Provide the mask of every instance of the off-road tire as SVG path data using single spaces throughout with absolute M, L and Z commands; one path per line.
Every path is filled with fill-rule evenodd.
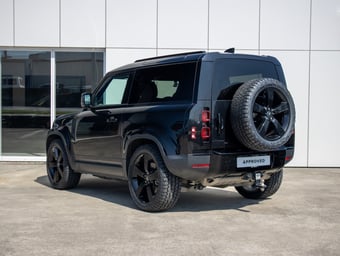
M 287 88 L 280 81 L 270 78 L 264 78 L 251 80 L 240 86 L 234 95 L 231 105 L 231 111 L 230 115 L 232 128 L 237 139 L 245 146 L 250 149 L 258 151 L 269 151 L 274 150 L 286 144 L 294 132 L 295 118 L 295 108 L 293 100 Z
M 254 186 L 240 186 L 234 188 L 238 191 L 239 195 L 240 194 L 244 197 L 250 199 L 264 199 L 269 197 L 276 193 L 280 187 L 282 182 L 283 176 L 283 172 L 281 169 L 280 171 L 273 173 L 269 179 L 265 180 L 264 185 L 265 183 L 266 187 L 263 191 L 261 189 Z
M 168 171 L 158 150 L 154 145 L 144 145 L 137 148 L 130 159 L 128 170 L 128 183 L 131 196 L 135 204 L 142 210 L 151 212 L 162 211 L 172 208 L 175 205 L 179 198 L 181 188 L 180 187 L 180 179 L 172 174 Z
M 56 189 L 70 189 L 75 187 L 78 185 L 81 175 L 80 173 L 77 173 L 72 170 L 69 164 L 68 158 L 64 147 L 62 143 L 59 139 L 54 139 L 49 145 L 47 152 L 47 159 L 46 163 L 47 169 L 47 175 L 49 180 L 52 187 Z

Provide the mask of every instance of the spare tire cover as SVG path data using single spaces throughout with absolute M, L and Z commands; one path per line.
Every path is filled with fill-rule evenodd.
M 250 149 L 260 151 L 269 151 L 277 149 L 287 143 L 294 131 L 295 119 L 295 109 L 293 100 L 288 90 L 280 81 L 270 78 L 263 78 L 261 79 L 256 79 L 246 82 L 240 86 L 234 95 L 231 106 L 231 113 L 230 117 L 233 131 L 237 139 L 245 146 Z

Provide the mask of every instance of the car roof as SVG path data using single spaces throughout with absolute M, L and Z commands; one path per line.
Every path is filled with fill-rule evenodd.
M 206 61 L 215 61 L 218 59 L 242 59 L 263 60 L 270 61 L 277 65 L 281 65 L 276 58 L 269 56 L 263 56 L 246 54 L 242 54 L 236 53 L 238 54 L 227 52 L 214 52 L 196 51 L 194 52 L 185 52 L 177 54 L 160 56 L 155 57 L 136 60 L 134 63 L 128 64 L 117 68 L 109 72 L 110 73 L 139 68 L 141 67 L 152 66 L 167 64 L 197 61 L 201 60 Z

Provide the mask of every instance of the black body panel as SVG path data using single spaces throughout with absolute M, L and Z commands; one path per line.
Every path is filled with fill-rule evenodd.
M 236 139 L 231 128 L 230 107 L 235 91 L 247 80 L 260 77 L 268 77 L 276 79 L 286 86 L 283 72 L 280 63 L 273 57 L 256 56 L 225 53 L 214 53 L 194 52 L 196 53 L 141 60 L 109 72 L 91 95 L 91 104 L 84 106 L 83 112 L 72 115 L 58 116 L 48 136 L 47 145 L 54 139 L 60 139 L 65 146 L 72 169 L 76 172 L 91 173 L 102 177 L 127 179 L 127 167 L 131 156 L 138 146 L 152 144 L 157 147 L 168 170 L 173 174 L 185 181 L 192 181 L 199 183 L 210 177 L 233 176 L 251 172 L 279 169 L 292 159 L 294 150 L 294 133 L 288 143 L 273 151 L 263 152 L 249 150 Z M 266 155 L 270 156 L 270 165 L 251 168 L 237 168 L 237 157 Z M 142 89 L 149 88 L 145 96 Z M 115 87 L 109 89 L 113 82 Z

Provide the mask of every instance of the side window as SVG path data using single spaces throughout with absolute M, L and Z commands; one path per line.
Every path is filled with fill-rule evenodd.
M 173 101 L 179 101 L 190 102 L 192 101 L 196 70 L 196 62 L 189 62 L 191 63 L 176 64 L 153 67 L 145 68 L 136 71 L 134 81 L 129 99 L 129 103 L 150 103 L 157 102 L 157 103 Z
M 129 78 L 129 74 L 125 74 L 123 75 L 119 75 L 108 78 L 108 79 L 105 83 L 104 89 L 100 91 L 95 98 L 95 106 L 106 105 L 121 104 L 123 100 L 124 95 L 128 82 Z

